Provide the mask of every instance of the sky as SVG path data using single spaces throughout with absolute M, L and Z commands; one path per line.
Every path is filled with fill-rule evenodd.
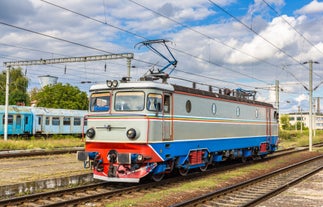
M 257 100 L 275 104 L 275 81 L 279 80 L 279 107 L 281 113 L 297 112 L 300 107 L 304 112 L 309 110 L 309 62 L 313 60 L 313 79 L 314 97 L 323 97 L 323 1 L 313 0 L 243 0 L 183 0 L 179 1 L 135 0 L 23 0 L 0 0 L 0 71 L 6 70 L 3 62 L 98 55 L 120 53 L 133 53 L 131 76 L 133 80 L 137 80 L 150 70 L 160 69 L 167 65 L 167 61 L 138 43 L 149 40 L 162 39 L 168 40 L 167 45 L 178 62 L 174 71 L 170 68 L 164 71 L 171 75 L 170 83 L 192 85 L 187 80 L 203 84 L 196 84 L 202 89 L 211 84 L 216 92 L 220 88 L 257 90 Z M 91 85 L 127 76 L 127 63 L 125 59 L 104 61 L 34 66 L 22 66 L 23 71 L 29 82 L 29 90 L 40 87 L 39 76 L 49 75 L 58 77 L 58 82 L 67 83 L 78 87 L 83 91 L 88 91 Z M 162 44 L 155 44 L 154 47 L 169 59 L 173 59 Z

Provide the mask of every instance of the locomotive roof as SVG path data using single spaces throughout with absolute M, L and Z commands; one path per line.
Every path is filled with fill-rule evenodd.
M 241 102 L 243 102 L 251 104 L 255 104 L 269 107 L 273 107 L 273 105 L 268 103 L 252 100 L 235 96 L 221 94 L 203 90 L 182 86 L 152 81 L 148 80 L 150 81 L 146 81 L 122 82 L 121 80 L 116 88 L 121 89 L 146 89 L 151 88 L 158 89 L 166 91 L 176 91 L 188 93 L 205 96 L 218 98 L 226 100 Z M 107 86 L 107 84 L 98 84 L 91 86 L 90 91 L 91 92 L 92 92 L 104 90 L 114 89 L 112 86 L 112 88 Z
M 170 84 L 165 83 L 161 83 L 152 81 L 143 81 L 125 82 L 121 82 L 121 80 L 116 88 L 120 89 L 124 89 L 143 88 L 152 88 L 170 91 L 174 91 L 174 87 Z M 112 88 L 107 86 L 107 84 L 98 84 L 91 86 L 90 90 L 91 92 L 99 90 L 103 90 L 114 89 Z

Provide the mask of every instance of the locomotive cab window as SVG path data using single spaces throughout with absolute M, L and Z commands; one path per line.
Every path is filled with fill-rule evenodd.
M 115 104 L 114 109 L 117 111 L 140 111 L 144 109 L 144 104 L 145 96 L 144 92 L 133 91 L 131 92 L 117 92 L 115 98 Z
M 92 94 L 90 98 L 90 110 L 93 112 L 98 112 L 109 111 L 110 109 L 110 93 L 98 93 L 96 94 Z
M 160 94 L 148 94 L 147 99 L 147 110 L 152 111 L 157 111 L 157 108 L 159 112 L 160 111 L 162 110 L 161 104 L 162 102 L 162 95 Z

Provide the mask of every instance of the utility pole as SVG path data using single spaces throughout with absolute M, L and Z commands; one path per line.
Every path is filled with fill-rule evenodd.
M 9 84 L 10 70 L 10 66 L 7 66 L 6 69 L 6 87 L 5 104 L 5 114 L 4 131 L 4 141 L 7 141 L 8 133 L 8 113 L 9 97 Z
M 8 118 L 9 98 L 9 78 L 10 68 L 14 66 L 22 66 L 37 65 L 58 64 L 64 63 L 79 62 L 101 61 L 103 60 L 122 59 L 127 59 L 128 72 L 127 74 L 130 79 L 131 58 L 132 60 L 134 56 L 134 54 L 132 53 L 121 53 L 117 54 L 100 55 L 92 56 L 73 57 L 61 58 L 44 59 L 36 60 L 16 61 L 8 62 L 4 62 L 4 66 L 6 67 L 6 93 L 5 112 L 4 133 L 4 140 L 7 141 L 8 131 Z
M 275 91 L 276 101 L 276 105 L 278 113 L 279 113 L 279 80 L 276 80 L 275 83 Z
M 313 127 L 313 117 L 312 115 L 313 105 L 312 101 L 313 97 L 313 63 L 318 64 L 319 64 L 318 62 L 311 60 L 308 61 L 303 63 L 304 64 L 309 64 L 309 151 L 312 151 L 312 139 L 313 131 L 312 133 Z

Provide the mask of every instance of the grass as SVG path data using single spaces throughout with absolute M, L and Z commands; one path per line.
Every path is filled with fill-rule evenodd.
M 283 149 L 293 147 L 303 146 L 307 146 L 309 143 L 309 134 L 308 130 L 303 130 L 302 134 L 298 129 L 298 131 L 294 130 L 280 130 L 279 133 L 280 140 L 279 144 L 279 148 Z M 312 136 L 312 142 L 313 144 L 323 142 L 323 131 L 321 130 L 316 130 L 315 135 Z
M 84 143 L 81 138 L 77 138 L 70 136 L 62 137 L 64 136 L 55 136 L 57 137 L 52 137 L 47 139 L 43 138 L 37 138 L 37 139 L 33 137 L 29 140 L 19 139 L 10 139 L 6 141 L 5 142 L 2 138 L 0 141 L 0 150 L 17 150 L 38 149 L 45 149 L 49 150 L 58 148 L 75 147 L 83 147 Z

